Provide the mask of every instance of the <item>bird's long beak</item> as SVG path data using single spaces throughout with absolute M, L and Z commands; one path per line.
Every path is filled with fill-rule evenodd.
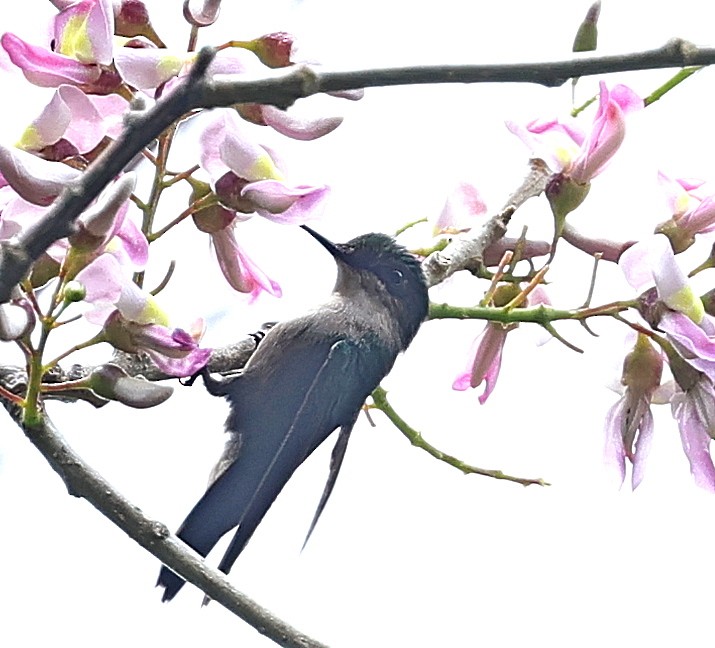
M 306 225 L 301 225 L 301 227 L 320 243 L 334 258 L 342 260 L 344 259 L 345 255 L 343 251 L 340 247 L 329 240 Z

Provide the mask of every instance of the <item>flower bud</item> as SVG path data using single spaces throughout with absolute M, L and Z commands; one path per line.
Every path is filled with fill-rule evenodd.
M 145 35 L 146 28 L 150 23 L 148 11 L 144 3 L 139 0 L 121 0 L 118 7 L 115 4 L 115 35 L 130 38 L 137 36 Z
M 551 207 L 555 220 L 555 228 L 557 237 L 561 234 L 567 215 L 579 207 L 588 195 L 590 188 L 590 183 L 582 184 L 562 174 L 557 174 L 553 176 L 546 189 L 546 195 Z
M 142 378 L 131 377 L 122 369 L 116 365 L 108 364 L 95 368 L 88 378 L 86 385 L 101 397 L 120 402 L 128 406 L 141 409 L 156 406 L 167 400 L 173 394 L 173 387 L 150 382 Z
M 294 42 L 294 38 L 291 34 L 284 32 L 276 32 L 264 35 L 250 42 L 250 48 L 264 65 L 273 68 L 277 68 L 286 67 L 292 64 L 291 57 L 293 53 Z
M 597 47 L 598 30 L 597 25 L 600 14 L 601 4 L 600 0 L 591 5 L 583 21 L 578 28 L 571 51 L 578 52 L 594 51 Z
M 632 351 L 627 354 L 624 360 L 621 383 L 632 390 L 640 394 L 651 394 L 660 384 L 663 367 L 663 360 L 662 356 L 649 341 L 646 335 L 638 334 L 636 343 Z
M 126 173 L 104 191 L 96 203 L 83 212 L 77 222 L 77 231 L 68 238 L 72 247 L 83 252 L 90 252 L 100 247 L 112 238 L 120 226 L 125 214 L 122 208 L 129 199 L 134 189 L 136 182 L 136 176 L 132 173 Z
M 19 299 L 12 302 L 0 304 L 0 340 L 5 341 L 17 340 L 31 331 L 36 321 L 35 315 L 29 302 L 25 299 Z
M 86 297 L 86 290 L 83 284 L 78 281 L 68 281 L 64 288 L 63 295 L 63 300 L 69 303 L 73 303 L 81 301 Z
M 660 224 L 655 229 L 655 233 L 663 234 L 670 240 L 671 246 L 676 255 L 690 248 L 695 242 L 695 237 L 690 233 L 679 226 L 676 218 L 672 218 Z

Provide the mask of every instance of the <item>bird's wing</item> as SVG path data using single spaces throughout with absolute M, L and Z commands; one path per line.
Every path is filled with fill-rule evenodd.
M 365 354 L 359 343 L 345 340 L 333 340 L 322 345 L 293 343 L 289 351 L 265 359 L 272 371 L 248 371 L 233 383 L 227 396 L 233 407 L 226 426 L 241 440 L 235 461 L 220 474 L 186 518 L 177 535 L 204 556 L 229 529 L 239 527 L 218 568 L 227 573 L 273 502 L 295 470 L 335 428 L 351 422 L 367 396 L 392 363 L 382 353 Z M 164 600 L 171 599 L 184 582 L 169 570 L 163 567 L 158 584 L 165 587 Z

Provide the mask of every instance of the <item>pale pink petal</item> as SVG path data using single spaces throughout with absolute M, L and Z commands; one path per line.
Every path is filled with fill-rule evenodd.
M 626 400 L 623 396 L 609 409 L 606 415 L 605 426 L 605 434 L 604 461 L 608 467 L 614 471 L 619 477 L 619 487 L 623 484 L 625 477 L 625 463 L 626 451 L 624 446 L 622 433 L 626 411 Z
M 82 172 L 59 162 L 53 162 L 42 159 L 32 154 L 13 147 L 7 147 L 0 145 L 0 172 L 11 187 L 24 199 L 37 205 L 48 206 L 62 192 L 64 188 L 73 183 L 81 176 Z
M 135 48 L 123 47 L 116 50 L 114 59 L 115 65 L 121 76 L 128 84 L 136 88 L 146 90 L 156 88 L 170 79 L 177 76 L 187 62 L 193 55 L 182 52 L 170 52 L 165 49 L 151 48 Z
M 71 113 L 71 120 L 63 137 L 71 142 L 81 153 L 89 152 L 99 144 L 106 134 L 107 129 L 103 117 L 97 109 L 92 100 L 83 92 L 74 86 L 64 85 L 59 88 L 57 92 Z
M 281 297 L 281 289 L 279 285 L 268 277 L 248 256 L 237 243 L 234 235 L 233 228 L 229 227 L 211 234 L 220 268 L 230 286 L 239 292 L 249 293 L 254 300 L 262 291 L 277 297 Z
M 145 350 L 157 367 L 167 374 L 172 376 L 181 377 L 193 375 L 206 365 L 212 353 L 212 349 L 197 348 L 182 357 L 174 358 L 162 355 L 160 352 L 149 349 Z
M 617 102 L 611 98 L 605 84 L 601 82 L 600 102 L 599 109 L 591 131 L 582 148 L 580 155 L 574 160 L 569 174 L 576 182 L 584 184 L 600 173 L 613 156 L 620 146 L 625 136 L 625 123 L 623 110 Z
M 72 116 L 71 110 L 57 89 L 52 98 L 39 115 L 26 129 L 17 145 L 24 150 L 39 150 L 55 143 L 64 135 Z M 61 87 L 72 89 L 84 96 L 82 92 L 73 86 L 65 85 Z
M 319 138 L 335 130 L 342 123 L 343 118 L 339 116 L 326 116 L 306 117 L 302 118 L 292 111 L 281 110 L 273 106 L 263 105 L 261 112 L 265 124 L 272 127 L 278 132 L 288 137 L 298 140 L 307 141 Z
M 84 0 L 70 5 L 59 13 L 55 20 L 54 38 L 56 50 L 61 54 L 74 58 L 83 63 L 107 65 L 111 64 L 113 52 L 114 14 L 111 0 Z
M 316 212 L 321 206 L 329 193 L 329 189 L 326 185 L 318 186 L 289 186 L 275 180 L 264 180 L 247 184 L 241 192 L 241 196 L 246 198 L 255 204 L 257 212 L 265 218 L 283 224 L 301 224 L 312 218 L 317 216 Z
M 148 261 L 149 245 L 145 235 L 131 218 L 124 218 L 122 225 L 116 236 L 121 242 L 121 247 L 136 271 L 144 268 Z
M 652 413 L 649 404 L 645 406 L 638 430 L 638 436 L 636 440 L 633 462 L 632 479 L 632 489 L 635 490 L 639 485 L 643 479 L 645 464 L 651 449 L 654 429 L 654 422 Z
M 97 65 L 86 65 L 74 59 L 27 43 L 11 33 L 5 33 L 0 39 L 0 43 L 7 52 L 13 63 L 21 69 L 25 77 L 33 84 L 43 87 L 56 87 L 64 83 L 70 83 L 76 85 L 91 85 L 99 79 L 101 71 Z
M 125 281 L 119 263 L 112 255 L 102 254 L 80 271 L 74 278 L 85 287 L 86 291 L 85 301 L 90 303 L 113 304 L 118 300 L 122 292 L 122 286 Z
M 664 262 L 671 266 L 670 258 L 673 254 L 669 241 L 664 235 L 658 234 L 647 237 L 636 243 L 622 253 L 619 259 L 618 263 L 627 281 L 636 291 L 641 292 L 655 285 L 653 270 Z
M 623 113 L 627 115 L 644 108 L 644 100 L 630 88 L 621 84 L 615 84 L 610 90 L 610 99 L 618 104 Z
M 697 409 L 688 395 L 680 393 L 673 398 L 672 405 L 673 413 L 678 423 L 683 449 L 690 464 L 691 473 L 697 485 L 711 492 L 715 492 L 715 470 L 709 448 L 711 440 L 703 423 L 698 414 Z
M 106 135 L 112 138 L 117 138 L 124 128 L 124 117 L 129 109 L 129 102 L 125 99 L 116 94 L 111 94 L 102 96 L 98 95 L 92 95 L 91 100 L 95 108 L 101 116 L 106 131 Z
M 448 196 L 444 206 L 439 216 L 434 223 L 434 234 L 446 231 L 456 231 L 473 227 L 476 218 L 485 214 L 487 210 L 486 204 L 477 188 L 467 182 L 460 182 Z

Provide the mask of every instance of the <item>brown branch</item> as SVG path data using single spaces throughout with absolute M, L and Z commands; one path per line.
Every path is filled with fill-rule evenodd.
M 165 525 L 144 515 L 139 508 L 120 494 L 96 471 L 90 466 L 65 442 L 45 413 L 37 426 L 23 426 L 25 434 L 63 480 L 70 494 L 85 498 L 101 513 L 140 545 L 185 579 L 198 587 L 213 599 L 279 645 L 294 648 L 326 648 L 323 644 L 307 636 L 280 619 L 238 590 L 218 571 L 208 567 L 200 556 L 171 534 Z M 14 407 L 8 407 L 14 419 L 18 420 L 19 410 Z
M 55 241 L 71 233 L 74 221 L 108 183 L 138 155 L 146 145 L 192 110 L 208 107 L 230 106 L 239 103 L 261 103 L 287 107 L 300 98 L 315 94 L 370 87 L 446 83 L 522 82 L 556 87 L 572 77 L 638 70 L 715 64 L 715 49 L 698 47 L 675 38 L 663 47 L 643 52 L 612 56 L 590 56 L 570 60 L 523 64 L 485 65 L 443 65 L 347 71 L 330 71 L 298 65 L 272 71 L 259 79 L 246 74 L 239 80 L 214 81 L 204 76 L 215 53 L 206 47 L 199 53 L 191 73 L 171 94 L 146 112 L 132 115 L 123 133 L 90 166 L 75 185 L 67 188 L 40 221 L 22 233 L 17 240 L 2 242 L 0 246 L 0 304 L 8 301 L 12 289 L 27 273 L 32 263 Z M 496 230 L 501 228 L 495 220 Z
M 455 272 L 464 269 L 482 261 L 486 250 L 504 235 L 511 216 L 526 200 L 542 194 L 552 174 L 541 159 L 532 159 L 530 172 L 521 185 L 507 201 L 502 210 L 490 218 L 487 222 L 477 233 L 455 238 L 442 250 L 434 252 L 423 261 L 422 266 L 429 286 L 433 286 L 445 280 Z

